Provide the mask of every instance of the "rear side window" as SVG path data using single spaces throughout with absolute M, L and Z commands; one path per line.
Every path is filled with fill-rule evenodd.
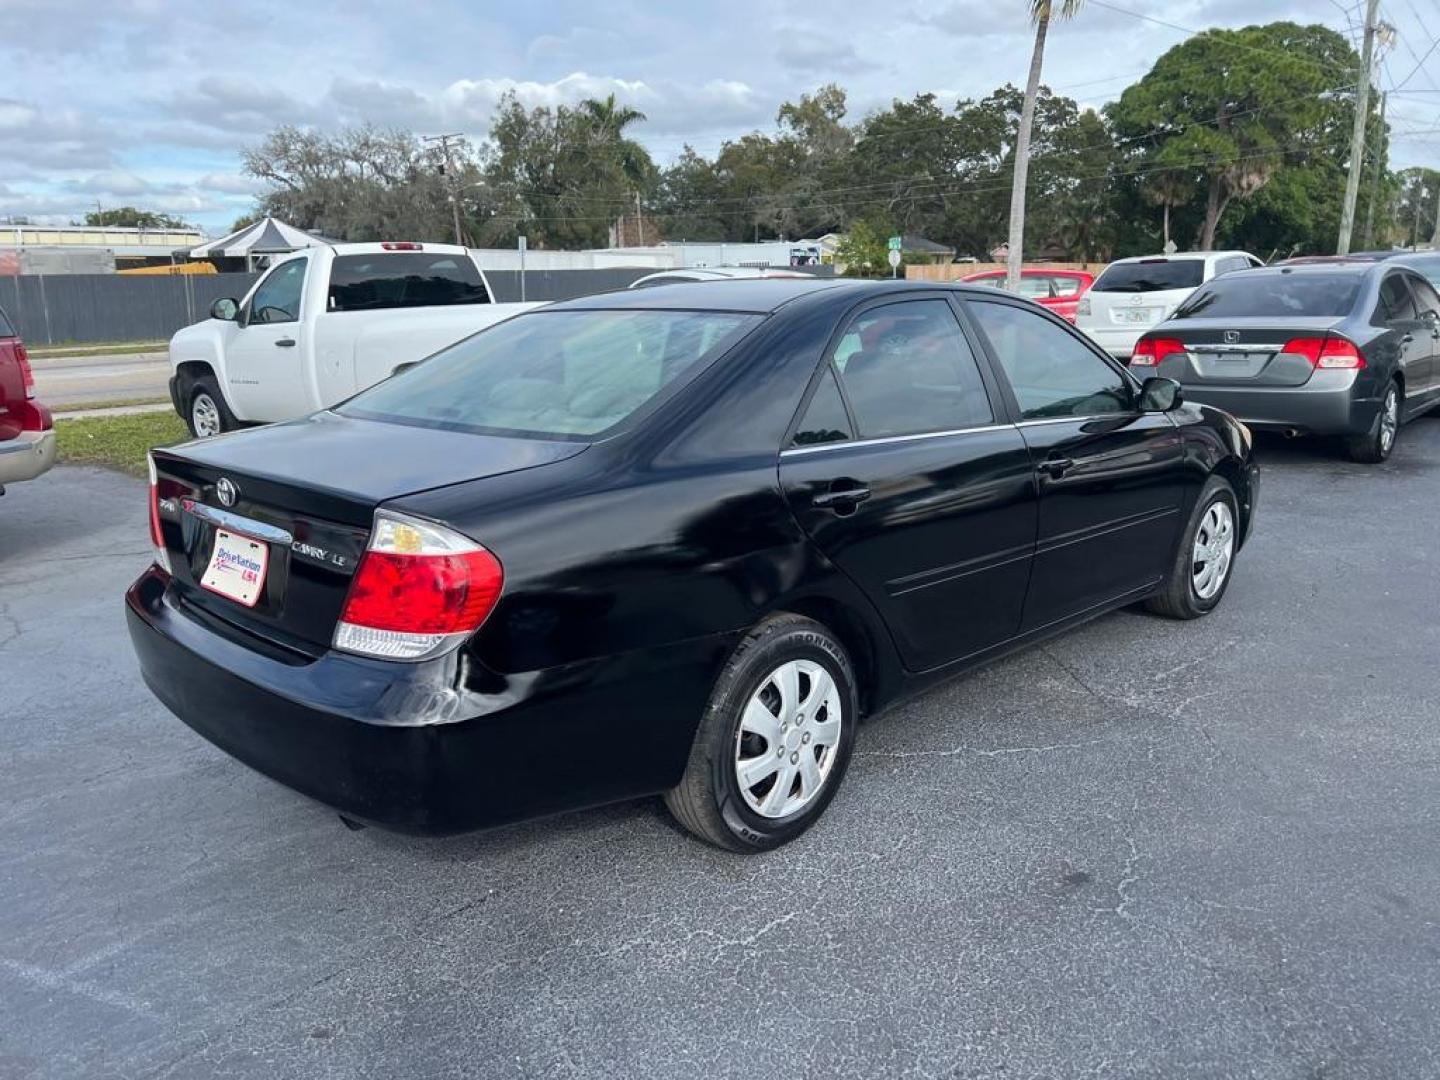
M 451 254 L 416 252 L 384 252 L 370 254 L 337 256 L 332 265 L 328 299 L 328 311 L 350 311 L 487 303 L 490 299 L 477 268 L 468 257 Z
M 800 446 L 848 440 L 853 437 L 850 421 L 837 386 L 834 370 L 828 364 L 792 441 L 792 445 Z
M 1202 283 L 1205 263 L 1199 259 L 1154 259 L 1133 263 L 1116 263 L 1106 268 L 1090 289 L 1095 292 L 1142 293 L 1196 287 Z
M 835 364 L 855 418 L 859 437 L 868 438 L 950 430 L 991 423 L 994 415 L 974 356 L 947 301 L 935 299 L 894 303 L 863 312 L 853 320 L 836 350 Z
M 1194 293 L 1176 309 L 1171 319 L 1202 317 L 1326 316 L 1337 317 L 1349 314 L 1355 306 L 1361 279 L 1359 274 L 1281 272 L 1217 278 Z
M 560 438 L 593 436 L 621 424 L 675 382 L 691 376 L 762 320 L 762 316 L 708 311 L 586 310 L 530 313 L 508 320 L 458 343 L 354 397 L 338 410 L 343 414 L 454 430 Z
M 16 336 L 16 332 L 3 309 L 0 309 L 0 337 L 11 337 Z
M 1038 313 L 1007 304 L 978 301 L 968 303 L 1001 365 L 1019 403 L 1023 419 L 1102 415 L 1130 410 L 1133 401 L 1128 383 L 1118 372 L 1069 333 Z
M 1383 321 L 1404 321 L 1417 319 L 1417 315 L 1413 298 L 1403 276 L 1399 274 L 1389 274 L 1383 280 L 1380 288 L 1379 307 L 1379 315 Z
M 1431 318 L 1440 323 L 1440 296 L 1429 283 L 1412 279 L 1411 283 L 1420 317 L 1425 318 Z

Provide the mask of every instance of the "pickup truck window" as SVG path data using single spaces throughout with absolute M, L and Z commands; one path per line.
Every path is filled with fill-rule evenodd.
M 338 410 L 345 415 L 453 430 L 560 438 L 591 437 L 623 423 L 675 381 L 684 381 L 760 322 L 762 316 L 704 311 L 631 310 L 535 311 L 509 320 L 458 343 L 350 399 Z
M 251 324 L 292 322 L 298 320 L 306 270 L 309 260 L 303 257 L 287 261 L 275 267 L 261 282 L 251 298 L 246 323 Z
M 328 310 L 333 312 L 489 303 L 490 299 L 478 270 L 469 258 L 452 254 L 402 253 L 381 253 L 339 256 L 333 261 L 328 297 Z

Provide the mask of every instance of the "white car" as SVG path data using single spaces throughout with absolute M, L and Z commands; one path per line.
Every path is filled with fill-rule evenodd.
M 1075 325 L 1113 356 L 1128 361 L 1139 338 L 1152 326 L 1164 321 L 1199 285 L 1225 273 L 1264 265 L 1258 258 L 1243 251 L 1216 251 L 1125 258 L 1109 264 L 1078 303 Z
M 765 278 L 791 278 L 812 277 L 816 275 L 779 268 L 759 267 L 720 267 L 706 268 L 696 267 L 662 271 L 643 276 L 630 284 L 631 289 L 686 282 Z
M 240 301 L 220 298 L 212 306 L 210 319 L 178 331 L 170 341 L 171 399 L 197 438 L 213 435 L 250 423 L 290 420 L 334 405 L 443 348 L 539 303 L 496 303 L 486 278 L 467 249 L 456 245 L 387 242 L 318 246 L 279 259 Z

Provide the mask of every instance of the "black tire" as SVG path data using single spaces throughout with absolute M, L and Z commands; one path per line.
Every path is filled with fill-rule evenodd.
M 1229 483 L 1222 477 L 1212 474 L 1202 488 L 1176 554 L 1175 560 L 1160 592 L 1144 602 L 1150 611 L 1175 619 L 1194 619 L 1209 613 L 1219 604 L 1228 588 L 1240 537 L 1240 521 L 1235 493 Z M 1211 595 L 1203 595 L 1197 590 L 1195 570 L 1205 564 L 1195 559 L 1196 536 L 1204 528 L 1212 506 L 1218 502 L 1226 504 L 1231 525 L 1231 541 L 1230 554 L 1217 589 Z
M 747 853 L 772 849 L 797 837 L 819 818 L 842 782 L 851 753 L 858 714 L 857 690 L 852 665 L 841 643 L 822 625 L 798 615 L 780 614 L 764 620 L 739 645 L 719 677 L 701 721 L 681 783 L 664 796 L 666 804 L 679 823 L 699 838 L 728 850 Z M 839 739 L 825 752 L 803 735 L 816 761 L 828 760 L 828 767 L 815 794 L 797 810 L 784 816 L 766 817 L 752 809 L 741 790 L 736 765 L 741 739 L 754 740 L 757 736 L 741 730 L 742 715 L 754 695 L 775 693 L 772 675 L 793 660 L 808 661 L 823 668 L 835 685 L 841 710 Z M 773 789 L 789 771 L 777 771 L 769 785 Z M 808 720 L 812 731 L 825 710 L 818 710 Z M 791 738 L 807 722 L 803 715 L 791 731 Z M 787 748 L 776 745 L 782 762 Z M 807 697 L 802 687 L 798 698 L 803 703 Z M 760 741 L 767 756 L 770 743 Z M 795 762 L 803 744 L 789 760 Z
M 194 437 L 199 438 L 238 429 L 241 425 L 231 411 L 213 376 L 205 375 L 196 378 L 190 383 L 185 398 L 186 408 L 185 421 Z M 202 425 L 197 423 L 197 407 L 203 401 L 208 401 L 213 408 L 219 427 L 218 431 L 207 430 L 202 433 Z
M 1346 448 L 1351 460 L 1361 463 L 1382 463 L 1389 458 L 1397 441 L 1403 413 L 1403 399 L 1398 382 L 1393 379 L 1388 386 L 1380 408 L 1369 430 L 1364 434 L 1346 438 Z M 1394 425 L 1387 434 L 1385 422 L 1387 415 L 1392 416 Z

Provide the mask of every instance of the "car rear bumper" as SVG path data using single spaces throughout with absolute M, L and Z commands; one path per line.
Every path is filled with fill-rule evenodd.
M 1077 323 L 1078 327 L 1098 345 L 1113 356 L 1128 361 L 1133 352 L 1135 344 L 1143 334 L 1149 330 L 1150 326 L 1118 327 L 1102 327 L 1088 326 Z
M 53 429 L 39 432 L 22 432 L 14 438 L 0 443 L 0 485 L 20 482 L 32 479 L 46 472 L 54 465 L 56 458 L 56 438 Z
M 1183 384 L 1185 399 L 1222 408 L 1251 428 L 1292 431 L 1305 434 L 1358 434 L 1370 429 L 1379 407 L 1379 399 L 1364 397 L 1358 393 L 1356 373 L 1352 371 L 1316 371 L 1304 385 L 1293 387 L 1244 387 Z
M 169 576 L 152 565 L 127 592 L 127 623 L 144 679 L 162 703 L 199 734 L 252 768 L 351 817 L 404 831 L 435 833 L 459 832 L 663 791 L 678 782 L 714 679 L 738 639 L 738 634 L 696 639 L 660 649 L 510 677 L 484 671 L 469 657 L 455 654 L 422 664 L 389 663 L 332 653 L 304 662 L 251 649 L 186 610 L 169 589 Z

